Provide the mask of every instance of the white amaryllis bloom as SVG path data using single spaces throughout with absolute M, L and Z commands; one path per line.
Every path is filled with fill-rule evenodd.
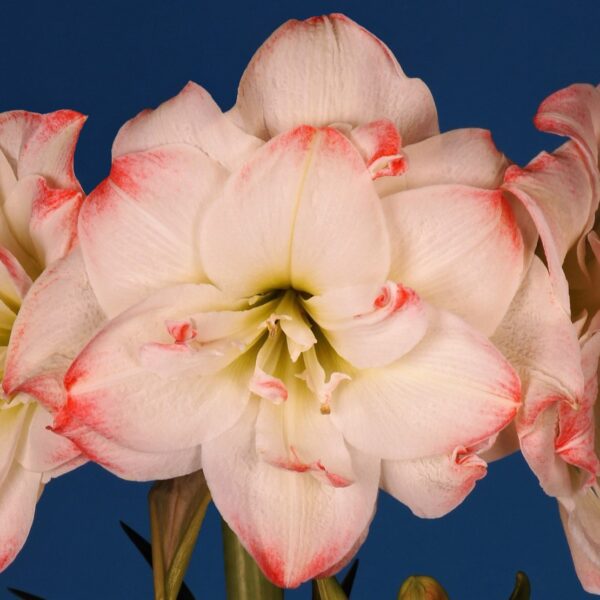
M 599 150 L 600 146 L 600 90 L 590 85 L 573 85 L 552 95 L 541 104 L 535 119 L 538 129 L 572 138 L 551 154 L 543 152 L 524 169 L 512 167 L 507 171 L 505 189 L 517 196 L 529 212 L 539 231 L 549 272 L 540 267 L 537 285 L 531 284 L 521 308 L 515 308 L 514 322 L 524 324 L 506 333 L 511 337 L 512 351 L 507 353 L 519 370 L 524 384 L 524 403 L 516 423 L 523 453 L 547 493 L 558 498 L 564 525 L 580 580 L 587 591 L 600 594 L 600 467 L 597 425 L 600 415 L 597 405 L 600 345 L 600 246 L 598 210 L 600 196 Z
M 13 354 L 11 387 L 33 381 L 29 393 L 63 400 L 54 426 L 93 459 L 118 471 L 124 460 L 130 473 L 140 463 L 138 476 L 167 476 L 202 466 L 217 508 L 270 578 L 286 588 L 339 569 L 363 543 L 381 486 L 422 517 L 440 516 L 458 505 L 487 470 L 479 455 L 512 419 L 520 403 L 520 383 L 514 369 L 488 339 L 501 323 L 528 270 L 533 244 L 527 223 L 498 189 L 507 163 L 485 131 L 469 129 L 439 134 L 435 105 L 422 81 L 407 78 L 386 45 L 341 14 L 285 23 L 258 51 L 242 78 L 236 108 L 223 115 L 205 90 L 193 84 L 154 111 L 145 111 L 123 127 L 114 143 L 112 173 L 86 200 L 79 221 L 80 248 L 38 280 L 18 318 L 21 341 Z M 44 375 L 57 355 L 76 358 L 59 386 Z M 99 333 L 88 341 L 91 321 Z
M 19 336 L 13 329 L 15 318 L 32 283 L 47 265 L 64 256 L 76 242 L 77 218 L 83 195 L 73 171 L 73 158 L 76 142 L 85 117 L 77 112 L 62 110 L 45 115 L 21 111 L 0 113 L 0 305 L 0 373 L 4 378 L 9 338 L 14 348 L 20 343 Z M 72 442 L 47 430 L 52 423 L 51 413 L 23 390 L 16 388 L 10 396 L 0 396 L 0 571 L 10 563 L 21 548 L 30 530 L 36 503 L 44 484 L 51 478 L 73 468 L 85 460 Z

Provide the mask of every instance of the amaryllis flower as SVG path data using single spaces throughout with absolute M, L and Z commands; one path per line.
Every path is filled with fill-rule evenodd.
M 0 217 L 0 370 L 4 376 L 9 338 L 14 346 L 19 344 L 18 335 L 13 330 L 13 323 L 30 286 L 47 265 L 67 254 L 76 240 L 78 212 L 83 198 L 81 189 L 73 171 L 73 156 L 77 139 L 85 118 L 77 112 L 63 110 L 45 115 L 21 111 L 0 113 L 0 199 L 2 206 Z M 0 571 L 10 563 L 21 548 L 30 530 L 36 503 L 44 485 L 49 479 L 73 468 L 85 460 L 72 442 L 47 430 L 52 421 L 52 415 L 33 398 L 18 388 L 12 394 L 0 397 Z
M 479 455 L 514 417 L 520 403 L 520 382 L 514 370 L 489 339 L 504 319 L 531 261 L 530 231 L 499 189 L 507 163 L 485 131 L 469 129 L 439 134 L 435 105 L 422 81 L 408 78 L 383 43 L 343 15 L 286 23 L 259 49 L 242 78 L 236 108 L 223 115 L 205 90 L 193 84 L 154 111 L 144 111 L 123 127 L 114 143 L 112 173 L 87 198 L 79 219 L 80 247 L 38 280 L 18 321 L 21 340 L 11 363 L 11 386 L 24 385 L 37 397 L 64 403 L 53 425 L 93 459 L 118 471 L 124 460 L 130 472 L 140 460 L 140 475 L 166 476 L 202 467 L 217 508 L 273 582 L 289 587 L 340 568 L 363 543 L 381 486 L 422 517 L 440 516 L 458 505 L 487 470 Z M 57 355 L 76 358 L 62 380 L 46 373 Z M 89 329 L 100 329 L 90 342 Z
M 521 373 L 524 385 L 524 402 L 516 423 L 522 451 L 546 492 L 559 499 L 563 521 L 579 577 L 586 590 L 600 594 L 600 500 L 598 442 L 595 428 L 600 414 L 596 405 L 598 393 L 598 363 L 600 351 L 600 243 L 597 214 L 600 197 L 599 147 L 600 141 L 600 90 L 590 85 L 573 85 L 552 95 L 541 104 L 535 119 L 538 129 L 572 138 L 553 153 L 541 153 L 524 170 L 513 166 L 507 171 L 505 189 L 515 195 L 528 210 L 540 233 L 547 270 L 538 259 L 537 276 L 521 294 L 522 301 L 515 303 L 512 322 L 518 325 L 504 332 L 504 342 L 512 348 L 506 353 Z

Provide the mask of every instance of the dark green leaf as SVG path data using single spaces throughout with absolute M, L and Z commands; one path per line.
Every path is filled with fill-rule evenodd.
M 344 592 L 349 599 L 350 597 L 359 564 L 359 559 L 355 559 L 343 580 L 341 586 Z
M 42 597 L 34 595 L 24 591 L 13 588 L 8 588 L 6 589 L 19 599 L 24 600 L 44 600 Z
M 119 521 L 121 527 L 126 535 L 142 555 L 152 568 L 152 546 L 148 541 L 129 526 L 124 521 Z
M 120 525 L 127 536 L 139 551 L 152 569 L 152 545 L 142 536 L 121 520 Z M 178 600 L 195 600 L 195 599 L 191 591 L 183 581 L 177 599 Z
M 527 576 L 524 572 L 519 571 L 516 575 L 516 579 L 515 586 L 509 600 L 531 600 L 531 588 L 529 580 Z

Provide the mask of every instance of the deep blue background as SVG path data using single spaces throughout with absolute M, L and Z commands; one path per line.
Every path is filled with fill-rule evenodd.
M 87 192 L 109 172 L 111 142 L 119 126 L 144 107 L 153 106 L 174 95 L 190 78 L 206 87 L 225 110 L 234 102 L 238 79 L 255 49 L 282 21 L 335 11 L 343 11 L 383 39 L 396 54 L 407 73 L 425 79 L 435 96 L 443 130 L 466 126 L 491 128 L 498 146 L 517 162 L 525 162 L 544 147 L 554 147 L 557 141 L 536 132 L 530 122 L 539 102 L 552 91 L 574 82 L 600 81 L 600 4 L 599 0 L 471 2 L 442 1 L 276 2 L 125 1 L 31 2 L 3 0 L 0 10 L 0 111 L 19 108 L 43 112 L 69 107 L 89 114 L 76 157 L 77 174 Z M 536 600 L 586 598 L 575 577 L 553 499 L 545 497 L 519 455 L 491 466 L 489 475 L 459 509 L 440 521 L 417 520 L 400 504 L 382 495 L 370 536 L 360 552 L 361 564 L 355 589 L 355 599 L 393 599 L 403 578 L 416 572 L 432 574 L 445 584 L 453 600 L 508 599 L 516 570 L 523 569 L 530 575 Z M 120 518 L 147 535 L 146 495 L 149 485 L 123 482 L 94 466 L 87 466 L 52 483 L 43 494 L 29 542 L 15 563 L 0 578 L 0 598 L 8 584 L 53 599 L 151 599 L 150 571 L 119 529 Z M 199 598 L 224 598 L 220 532 L 216 512 L 211 508 L 186 580 Z M 289 595 L 291 599 L 309 597 L 306 587 Z

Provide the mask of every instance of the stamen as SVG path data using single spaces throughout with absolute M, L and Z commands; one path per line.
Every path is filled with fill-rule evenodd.
M 329 381 L 325 382 L 325 371 L 319 362 L 314 348 L 310 348 L 309 350 L 303 353 L 304 363 L 306 368 L 304 372 L 296 376 L 299 378 L 305 380 L 308 387 L 317 397 L 320 403 L 320 413 L 328 416 L 331 412 L 331 406 L 330 404 L 333 393 L 337 387 L 342 381 L 352 379 L 349 375 L 339 372 L 333 372 L 330 376 Z
M 278 405 L 288 399 L 288 391 L 286 386 L 281 379 L 272 375 L 276 370 L 278 365 L 283 343 L 283 337 L 280 329 L 276 325 L 275 333 L 269 336 L 262 346 L 257 355 L 254 374 L 249 383 L 249 388 L 251 392 Z M 277 314 L 272 316 L 278 319 Z

